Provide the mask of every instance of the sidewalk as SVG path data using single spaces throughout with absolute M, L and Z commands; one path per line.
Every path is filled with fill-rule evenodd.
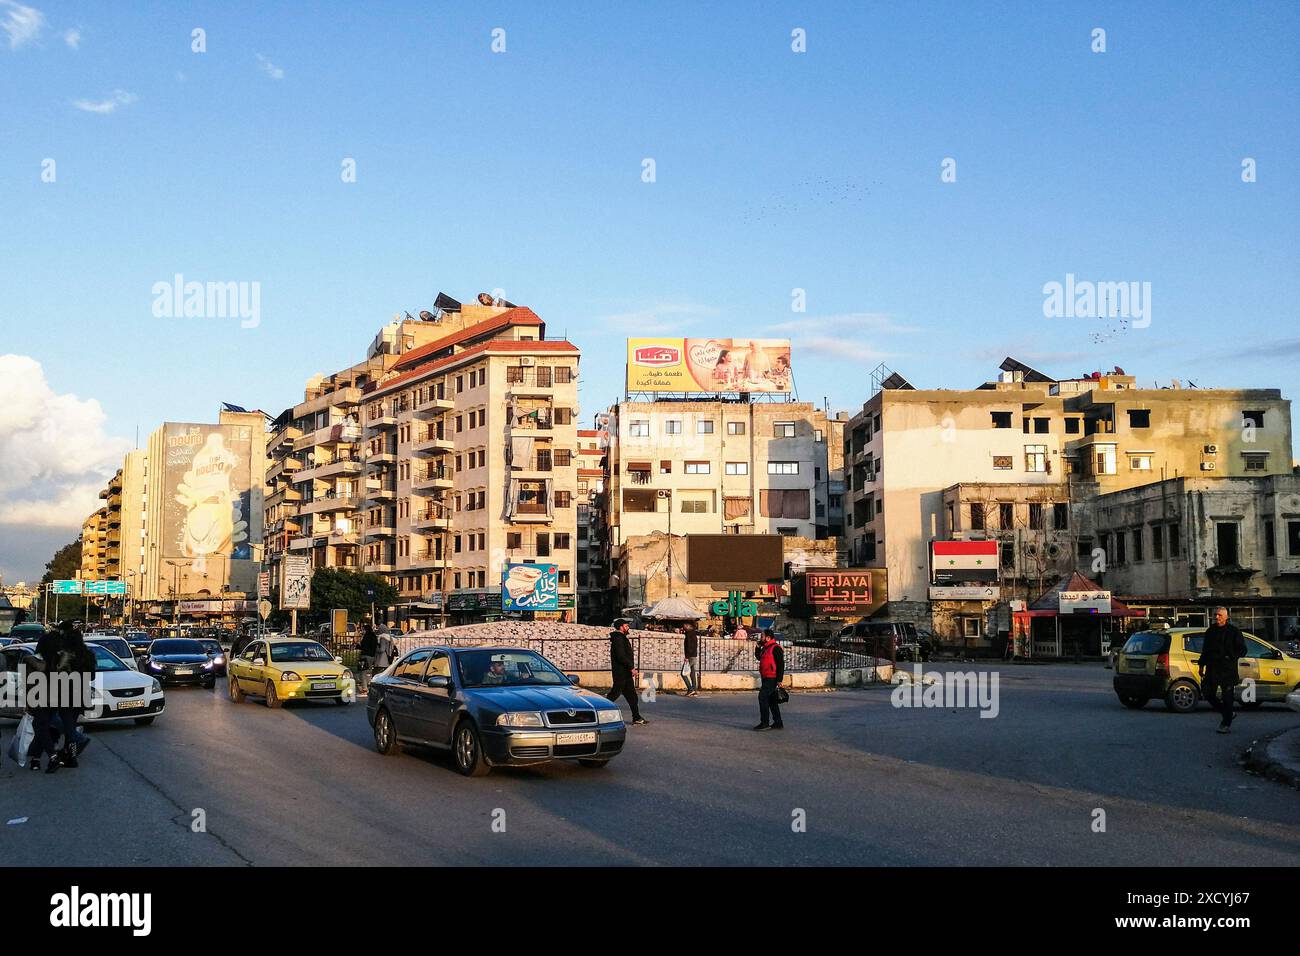
M 1254 743 L 1246 753 L 1244 763 L 1249 770 L 1300 789 L 1300 728 L 1294 728 Z

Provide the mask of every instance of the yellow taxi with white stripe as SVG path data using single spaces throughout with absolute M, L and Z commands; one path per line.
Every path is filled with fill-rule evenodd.
M 291 637 L 255 639 L 228 663 L 228 692 L 232 702 L 241 703 L 249 694 L 263 697 L 266 707 L 276 708 L 291 700 L 330 700 L 340 704 L 351 704 L 356 698 L 355 677 L 336 656 L 317 641 Z

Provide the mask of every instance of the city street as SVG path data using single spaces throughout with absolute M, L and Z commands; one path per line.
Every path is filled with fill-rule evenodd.
M 1300 716 L 1276 704 L 1240 715 L 1231 736 L 1215 735 L 1216 717 L 1207 709 L 1179 717 L 1155 702 L 1137 713 L 1122 708 L 1110 688 L 1111 673 L 1098 664 L 1002 667 L 1000 713 L 894 708 L 887 689 L 796 694 L 786 708 L 784 732 L 754 733 L 755 695 L 723 694 L 693 700 L 665 695 L 643 706 L 651 725 L 631 729 L 627 750 L 602 771 L 565 763 L 527 770 L 498 770 L 482 780 L 461 778 L 445 756 L 414 752 L 387 759 L 375 753 L 363 706 L 301 705 L 273 711 L 251 702 L 234 706 L 223 690 L 170 689 L 167 712 L 152 727 L 97 727 L 80 767 L 46 777 L 3 763 L 0 784 L 0 855 L 9 865 L 552 864 L 1300 865 L 1300 793 L 1248 774 L 1236 762 L 1253 738 L 1295 726 Z M 1105 833 L 1092 830 L 1096 808 L 1105 810 Z M 194 811 L 203 810 L 207 832 L 193 832 Z M 3 720 L 0 729 L 7 747 L 15 722 Z

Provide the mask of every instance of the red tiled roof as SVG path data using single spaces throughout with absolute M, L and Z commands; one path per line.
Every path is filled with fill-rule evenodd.
M 599 437 L 604 433 L 598 430 L 586 429 L 579 429 L 577 433 L 579 437 Z
M 598 455 L 596 456 L 604 455 L 605 451 L 601 449 L 580 448 L 576 450 L 581 454 Z
M 579 353 L 579 348 L 566 340 L 535 341 L 491 340 L 471 347 L 459 353 L 436 360 L 404 372 L 395 378 L 382 382 L 373 391 L 364 394 L 365 401 L 411 381 L 417 380 L 439 371 L 462 363 L 484 354 L 552 352 Z
M 579 475 L 599 477 L 603 477 L 604 473 L 603 469 L 599 469 L 579 468 L 578 471 Z
M 512 326 L 520 325 L 544 327 L 544 322 L 528 307 L 515 307 L 504 312 L 492 319 L 481 322 L 408 352 L 393 366 L 397 369 L 404 369 L 413 367 L 429 356 L 453 346 L 501 331 Z

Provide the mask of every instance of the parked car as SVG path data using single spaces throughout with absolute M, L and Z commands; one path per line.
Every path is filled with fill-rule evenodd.
M 130 647 L 134 656 L 141 657 L 147 653 L 148 649 L 154 638 L 148 631 L 142 630 L 128 630 L 124 636 Z
M 568 677 L 537 652 L 519 648 L 457 648 L 430 645 L 409 652 L 370 682 L 366 712 L 379 754 L 395 755 L 403 743 L 451 750 L 457 771 L 467 776 L 482 776 L 497 766 L 526 766 L 559 759 L 575 759 L 584 766 L 603 767 L 623 749 L 627 730 L 619 707 L 601 695 L 576 686 L 576 677 Z
M 92 687 L 91 708 L 82 713 L 82 722 L 96 723 L 132 720 L 139 725 L 150 725 L 165 709 L 165 695 L 161 684 L 157 679 L 135 671 L 116 655 L 99 644 L 88 644 L 96 659 L 96 672 Z M 7 683 L 17 684 L 19 667 L 24 658 L 35 656 L 35 644 L 10 645 L 0 650 L 0 689 Z M 0 717 L 21 718 L 21 707 L 10 706 L 17 702 L 14 695 L 0 690 Z
M 907 622 L 890 622 L 862 620 L 841 629 L 836 639 L 840 647 L 851 651 L 855 644 L 862 645 L 865 653 L 884 654 L 892 644 L 893 656 L 896 661 L 929 661 L 933 648 L 932 640 L 919 634 L 915 625 Z
M 130 644 L 123 638 L 115 635 L 99 633 L 85 635 L 85 642 L 94 643 L 107 649 L 129 666 L 132 670 L 140 670 Z
M 141 672 L 155 677 L 164 684 L 199 684 L 207 690 L 215 686 L 215 666 L 208 651 L 197 641 L 185 638 L 162 638 L 152 642 L 141 662 Z
M 27 622 L 13 626 L 7 635 L 8 643 L 38 642 L 40 638 L 44 635 L 46 630 L 45 626 L 37 622 Z
M 231 700 L 236 703 L 242 702 L 247 694 L 262 695 L 267 707 L 276 708 L 291 700 L 331 700 L 339 704 L 348 704 L 356 699 L 355 676 L 319 642 L 298 638 L 261 638 L 253 641 L 228 663 L 228 690 Z
M 1169 710 L 1181 713 L 1192 711 L 1203 697 L 1198 666 L 1205 628 L 1178 627 L 1143 631 L 1130 635 L 1117 657 L 1112 687 L 1125 707 L 1139 709 L 1152 699 L 1163 699 Z M 1233 694 L 1240 699 L 1247 678 L 1255 683 L 1255 702 L 1243 706 L 1257 706 L 1268 701 L 1284 702 L 1291 691 L 1300 689 L 1300 659 L 1251 634 L 1245 634 L 1247 655 L 1239 661 L 1240 682 Z

